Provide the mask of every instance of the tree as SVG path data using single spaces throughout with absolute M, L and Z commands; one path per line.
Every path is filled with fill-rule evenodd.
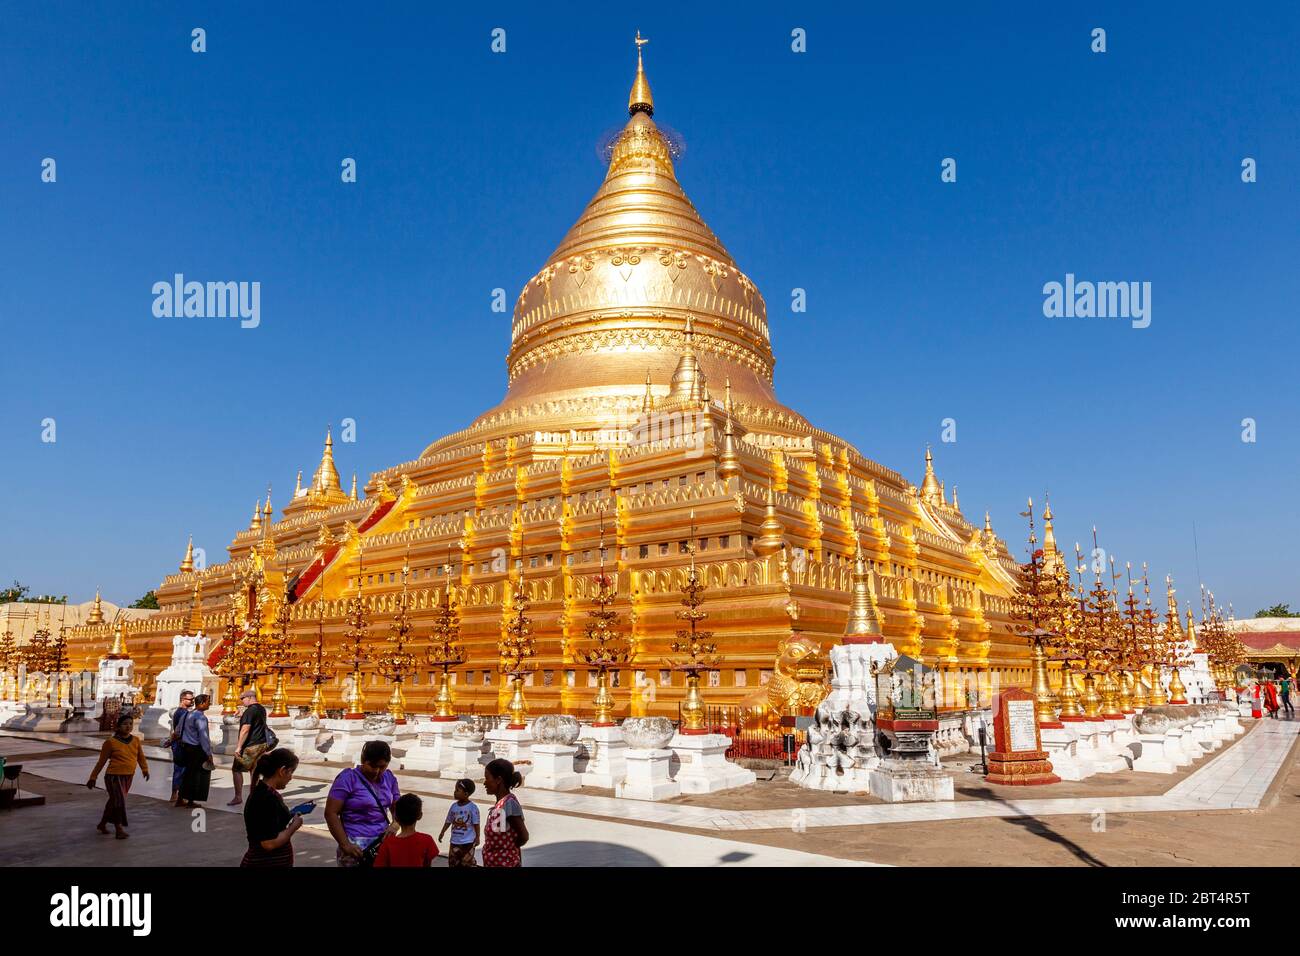
M 160 608 L 155 592 L 151 590 L 128 607 L 135 609 L 152 609 L 156 610 Z
M 67 595 L 58 596 L 50 595 L 29 595 L 30 588 L 15 580 L 11 587 L 0 589 L 0 604 L 13 603 L 67 604 Z
M 1285 618 L 1300 617 L 1300 611 L 1292 612 L 1289 607 L 1289 603 L 1280 603 L 1257 611 L 1255 618 Z

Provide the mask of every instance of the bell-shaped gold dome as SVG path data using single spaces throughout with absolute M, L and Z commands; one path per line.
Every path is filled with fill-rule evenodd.
M 608 425 L 611 415 L 637 411 L 643 402 L 647 373 L 657 394 L 663 395 L 686 346 L 687 317 L 694 321 L 693 347 L 703 374 L 715 382 L 729 379 L 739 409 L 769 409 L 791 423 L 804 420 L 778 403 L 773 392 L 773 358 L 763 297 L 700 216 L 676 178 L 672 146 L 650 117 L 654 109 L 638 48 L 638 68 L 629 102 L 630 119 L 612 145 L 606 179 L 541 270 L 524 285 L 514 309 L 508 367 L 508 391 L 502 403 L 479 418 L 472 428 L 478 434 L 508 430 L 510 420 L 525 415 L 536 428 L 578 428 Z M 430 446 L 443 448 L 465 432 Z

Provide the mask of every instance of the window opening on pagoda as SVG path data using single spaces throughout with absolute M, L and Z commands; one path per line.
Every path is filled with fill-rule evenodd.
M 649 546 L 644 544 L 639 546 L 639 557 L 644 559 L 649 557 Z
M 722 549 L 726 549 L 730 547 L 730 535 L 722 535 L 719 539 L 719 547 Z
M 668 543 L 664 542 L 659 544 L 659 556 L 667 556 L 669 553 L 669 547 Z
M 700 538 L 698 541 L 698 551 L 704 551 L 708 550 L 708 546 L 709 538 Z

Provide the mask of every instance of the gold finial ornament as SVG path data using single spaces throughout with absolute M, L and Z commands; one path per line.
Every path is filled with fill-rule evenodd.
M 97 626 L 105 623 L 100 590 L 97 588 L 96 594 L 93 607 L 86 620 L 87 625 Z
M 200 578 L 196 581 L 192 601 L 188 632 L 192 635 L 199 635 L 203 633 L 202 607 L 202 582 Z
M 106 658 L 112 660 L 118 660 L 131 659 L 127 646 L 125 634 L 125 623 L 121 617 L 115 623 L 113 644 Z
M 349 495 L 349 500 L 355 503 L 358 499 L 357 492 L 357 477 L 355 473 L 353 473 L 351 481 L 351 489 Z
M 920 492 L 922 500 L 931 505 L 943 504 L 943 492 L 934 470 L 932 452 L 927 445 L 925 456 L 925 471 Z M 986 515 L 986 528 L 987 526 L 987 513 Z
M 333 491 L 341 491 L 341 485 L 339 475 L 334 462 L 332 434 L 332 428 L 327 428 L 327 434 L 320 464 L 313 476 L 312 489 L 319 493 L 325 493 Z
M 717 467 L 718 478 L 724 481 L 743 473 L 743 467 L 739 458 L 733 424 L 730 377 L 725 381 L 725 422 L 722 448 Z
M 192 535 L 190 535 L 185 554 L 179 566 L 179 571 L 182 573 L 194 572 L 194 556 Z
M 847 644 L 882 643 L 883 639 L 879 613 L 872 587 L 872 572 L 867 567 L 867 560 L 862 547 L 860 535 L 855 534 L 854 570 L 852 579 L 853 595 L 842 643 Z
M 642 52 L 642 47 L 649 42 L 649 38 L 642 38 L 638 29 L 636 37 L 634 41 L 637 48 L 637 69 L 633 85 L 629 95 L 628 106 L 629 115 L 634 115 L 639 112 L 643 113 L 647 116 L 653 116 L 654 108 L 652 93 L 644 71 Z
M 254 507 L 252 520 L 248 530 L 255 532 L 260 531 L 262 525 L 261 510 L 261 500 L 259 498 Z
M 786 545 L 784 534 L 784 528 L 777 515 L 772 484 L 769 480 L 765 520 L 760 527 L 761 535 L 753 542 L 753 549 L 755 554 L 761 557 L 765 557 L 783 550 Z

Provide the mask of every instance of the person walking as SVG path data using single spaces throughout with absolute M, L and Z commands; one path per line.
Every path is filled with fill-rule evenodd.
M 529 835 L 525 825 L 521 806 L 511 791 L 522 785 L 522 777 L 511 762 L 498 757 L 484 767 L 485 790 L 497 800 L 488 814 L 483 843 L 483 867 L 520 867 L 522 863 L 520 850 L 528 841 Z
M 407 868 L 428 868 L 439 854 L 437 843 L 431 836 L 416 829 L 417 823 L 422 817 L 422 801 L 414 794 L 405 794 L 399 798 L 393 806 L 393 815 L 399 827 L 398 831 L 381 842 L 374 864 L 376 868 L 402 867 Z
M 1292 679 L 1289 673 L 1280 680 L 1280 693 L 1281 703 L 1289 720 L 1294 718 L 1294 709 L 1290 701 L 1290 697 L 1292 686 Z
M 382 841 L 397 830 L 397 823 L 390 822 L 389 811 L 401 796 L 396 777 L 387 769 L 391 759 L 391 749 L 385 741 L 368 741 L 363 745 L 358 766 L 341 771 L 331 785 L 324 814 L 327 826 L 337 844 L 336 861 L 340 867 L 372 866 Z
M 148 764 L 142 749 L 140 738 L 133 735 L 134 722 L 130 715 L 122 715 L 116 722 L 114 735 L 104 742 L 98 759 L 86 784 L 88 789 L 95 789 L 97 776 L 107 763 L 104 782 L 107 799 L 97 830 L 106 835 L 108 823 L 114 825 L 116 839 L 128 839 L 127 829 L 126 797 L 138 765 L 145 780 L 149 779 Z
M 209 723 L 206 713 L 210 705 L 210 695 L 200 694 L 194 698 L 194 707 L 184 719 L 181 739 L 184 763 L 184 772 L 176 806 L 184 805 L 191 808 L 208 799 L 212 767 L 212 756 Z
M 268 750 L 267 711 L 257 700 L 257 691 L 251 687 L 242 692 L 240 697 L 241 711 L 239 736 L 233 756 L 233 773 L 234 797 L 227 805 L 236 806 L 243 802 L 243 773 L 251 771 L 258 758 Z
M 171 731 L 166 743 L 167 748 L 171 751 L 173 759 L 171 803 L 180 806 L 179 799 L 181 784 L 184 772 L 184 753 L 181 738 L 184 720 L 193 707 L 195 694 L 187 689 L 183 689 L 180 694 L 179 705 L 171 714 Z
M 1265 706 L 1270 718 L 1277 719 L 1279 707 L 1277 691 L 1273 680 L 1269 679 L 1264 682 L 1263 689 Z
M 248 848 L 240 863 L 240 867 L 293 867 L 294 858 L 291 839 L 303 824 L 303 817 L 288 810 L 281 793 L 292 779 L 299 762 L 298 756 L 291 750 L 280 748 L 262 753 L 250 769 L 250 794 L 243 812 Z
M 469 799 L 475 789 L 474 781 L 464 777 L 456 783 L 454 791 L 455 801 L 450 807 L 438 839 L 442 840 L 449 827 L 452 831 L 448 856 L 448 867 L 472 867 L 476 866 L 475 849 L 480 841 L 480 818 L 478 806 Z

